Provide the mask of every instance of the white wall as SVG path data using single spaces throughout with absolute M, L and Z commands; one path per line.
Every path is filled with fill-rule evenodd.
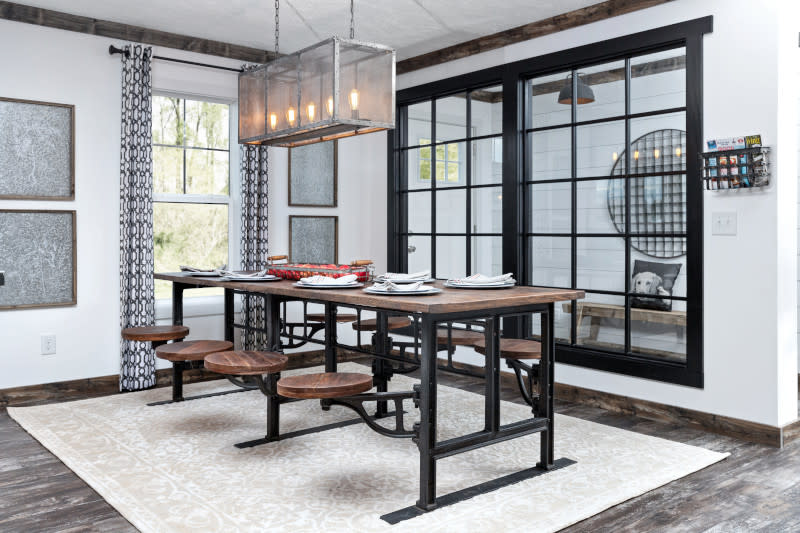
M 399 76 L 397 86 L 401 89 L 497 65 L 713 14 L 715 31 L 704 38 L 704 138 L 761 133 L 766 144 L 774 148 L 773 184 L 766 190 L 705 194 L 704 363 L 705 389 L 695 389 L 559 364 L 556 378 L 561 382 L 773 425 L 784 425 L 797 417 L 797 265 L 797 175 L 796 76 L 798 61 L 796 3 L 773 0 L 759 2 L 710 0 L 702 2 L 681 0 Z M 733 237 L 711 236 L 711 214 L 716 211 L 737 211 L 739 234 Z M 732 63 L 752 66 L 748 77 L 737 75 L 728 68 Z M 749 31 L 741 31 L 746 20 Z
M 76 209 L 77 215 L 78 305 L 73 307 L 0 312 L 0 389 L 26 385 L 114 374 L 119 371 L 119 223 L 120 57 L 107 54 L 108 44 L 122 45 L 121 41 L 0 20 L 0 96 L 72 104 L 76 106 L 76 198 L 74 202 L 0 201 L 0 208 L 27 209 Z M 363 258 L 375 259 L 378 269 L 386 269 L 386 134 L 374 134 L 340 141 L 339 202 L 338 209 L 292 209 L 291 214 L 337 214 L 340 218 L 340 262 Z M 154 60 L 152 75 L 153 90 L 234 102 L 237 95 L 237 74 Z M 270 150 L 270 252 L 288 252 L 288 216 L 286 182 L 286 149 Z M 221 297 L 188 298 L 185 307 L 185 322 L 191 329 L 190 338 L 223 338 Z M 238 68 L 242 62 L 156 47 L 153 54 Z M 50 356 L 40 356 L 40 335 L 52 333 L 57 335 L 57 354 Z M 156 307 L 157 323 L 170 323 L 170 302 L 162 300 Z M 231 144 L 231 159 L 238 160 L 238 146 Z M 239 196 L 233 191 L 234 210 L 239 208 Z

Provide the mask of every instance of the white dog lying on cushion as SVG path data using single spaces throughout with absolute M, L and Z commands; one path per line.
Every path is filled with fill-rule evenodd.
M 661 296 L 670 296 L 670 292 L 663 288 L 663 278 L 652 272 L 641 272 L 633 276 L 633 291 L 631 292 L 642 294 L 649 294 L 653 295 L 657 294 Z

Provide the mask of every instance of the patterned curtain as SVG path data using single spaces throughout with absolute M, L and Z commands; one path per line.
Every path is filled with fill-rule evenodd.
M 154 286 L 152 176 L 151 48 L 127 45 L 122 56 L 122 86 L 120 176 L 120 320 L 122 328 L 154 324 Z M 123 341 L 121 347 L 120 391 L 128 391 L 144 389 L 155 385 L 155 356 L 150 342 Z
M 243 270 L 261 270 L 267 267 L 268 244 L 268 148 L 264 146 L 241 145 L 242 222 L 241 227 L 241 265 Z M 243 301 L 243 311 L 248 324 L 255 327 L 265 327 L 265 312 L 263 298 L 256 296 L 244 296 Z M 265 333 L 243 330 L 242 345 L 246 350 L 272 349 L 266 345 L 266 337 Z

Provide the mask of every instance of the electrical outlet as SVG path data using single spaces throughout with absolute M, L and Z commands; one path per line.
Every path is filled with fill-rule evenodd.
M 47 334 L 41 336 L 41 355 L 50 355 L 56 353 L 56 334 Z

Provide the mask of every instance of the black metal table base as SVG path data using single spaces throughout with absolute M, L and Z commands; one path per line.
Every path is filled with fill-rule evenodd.
M 188 401 L 207 398 L 226 395 L 235 393 L 246 392 L 251 389 L 238 388 L 240 389 L 236 389 L 223 391 L 199 395 L 188 397 L 184 397 L 179 400 L 167 400 L 152 402 L 147 404 L 147 406 L 154 406 L 165 405 L 175 403 L 180 403 Z
M 553 463 L 551 467 L 546 470 L 539 467 L 533 467 L 523 470 L 445 495 L 437 496 L 436 505 L 433 509 L 425 510 L 415 506 L 408 507 L 383 515 L 381 519 L 392 525 L 424 514 L 431 511 L 467 500 L 479 495 L 484 494 L 536 477 L 576 464 L 576 461 L 566 458 L 560 458 Z

